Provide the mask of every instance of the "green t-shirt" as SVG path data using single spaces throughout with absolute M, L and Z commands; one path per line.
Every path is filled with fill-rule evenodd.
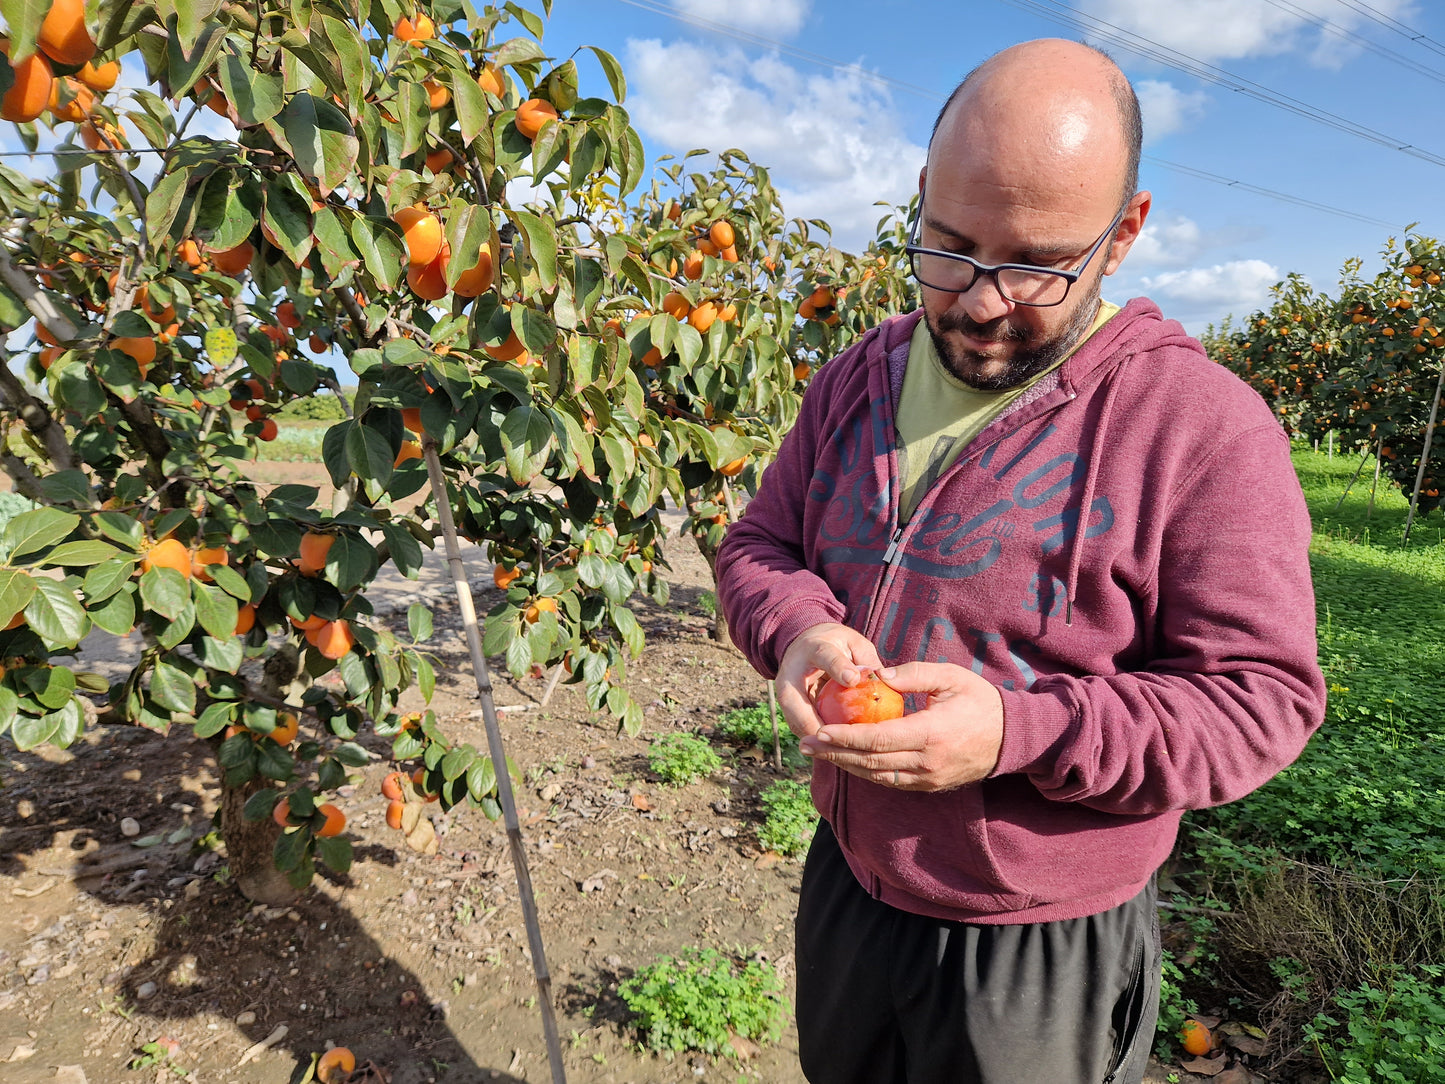
M 896 418 L 900 483 L 900 522 L 906 522 L 927 490 L 951 466 L 968 443 L 1026 390 L 1060 365 L 1120 309 L 1107 301 L 1101 301 L 1094 323 L 1074 348 L 1054 365 L 1020 385 L 995 392 L 976 390 L 949 373 L 939 358 L 924 320 L 920 319 L 914 331 Z

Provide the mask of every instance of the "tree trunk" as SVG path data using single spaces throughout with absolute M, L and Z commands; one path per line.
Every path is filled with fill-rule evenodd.
M 283 829 L 269 817 L 253 822 L 244 817 L 244 805 L 253 794 L 277 783 L 262 777 L 257 777 L 238 787 L 222 783 L 221 834 L 226 847 L 228 868 L 233 881 L 244 896 L 254 902 L 275 906 L 294 902 L 301 894 L 274 865 L 274 846 Z M 294 645 L 287 643 L 265 661 L 261 684 L 267 694 L 283 699 L 297 690 L 295 686 L 301 673 L 301 657 Z
M 712 576 L 714 603 L 713 627 L 710 635 L 721 647 L 737 650 L 731 638 L 728 621 L 718 599 L 716 567 L 716 551 L 699 542 L 699 548 L 706 560 Z
M 257 821 L 246 821 L 243 812 L 244 804 L 254 794 L 272 783 L 268 780 L 257 777 L 237 788 L 223 784 L 221 804 L 221 833 L 226 847 L 228 868 L 233 881 L 241 893 L 253 902 L 275 906 L 294 902 L 300 894 L 275 867 L 273 855 L 275 843 L 282 830 L 270 817 Z

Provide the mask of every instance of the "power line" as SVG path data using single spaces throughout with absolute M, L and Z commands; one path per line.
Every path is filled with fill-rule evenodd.
M 1142 160 L 1179 173 L 1306 208 L 1331 214 L 1364 223 L 1392 229 L 1403 229 L 1403 226 L 1347 210 L 1330 206 L 1296 196 L 1233 179 L 1193 167 L 1143 154 Z
M 720 23 L 685 14 L 649 0 L 616 0 L 621 3 L 751 44 L 768 48 L 838 72 L 863 76 L 880 85 L 901 89 L 930 101 L 943 102 L 945 95 L 865 70 L 856 65 L 846 65 L 825 56 L 791 48 L 784 43 Z M 1145 160 L 1167 169 L 1241 191 L 1343 218 L 1390 229 L 1404 229 L 1401 224 L 1388 222 L 1345 209 L 1332 206 L 1146 154 Z
M 1445 157 L 1274 90 L 1192 57 L 1101 19 L 1068 9 L 1060 0 L 1002 0 L 1007 4 L 1070 27 L 1153 61 L 1375 144 L 1387 147 L 1440 166 L 1445 166 Z
M 1263 0 L 1268 4 L 1286 12 L 1319 30 L 1346 41 L 1355 46 L 1369 51 L 1429 79 L 1445 84 L 1445 74 L 1395 51 L 1362 37 L 1349 29 L 1302 8 L 1289 0 Z
M 1419 45 L 1440 55 L 1445 56 L 1445 45 L 1439 42 L 1359 0 L 1336 0 L 1340 4 L 1385 28 Z

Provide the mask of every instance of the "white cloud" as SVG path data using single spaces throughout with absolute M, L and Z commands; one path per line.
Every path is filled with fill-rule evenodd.
M 774 37 L 793 35 L 800 30 L 810 11 L 810 0 L 733 0 L 722 9 L 714 0 L 675 0 L 674 6 L 683 14 L 726 24 L 743 30 L 763 31 Z
M 1181 303 L 1188 308 L 1208 308 L 1221 312 L 1246 311 L 1257 307 L 1268 299 L 1270 288 L 1284 276 L 1276 267 L 1260 259 L 1245 259 L 1209 266 L 1165 272 L 1141 278 L 1141 285 L 1153 296 L 1166 298 Z
M 1146 144 L 1182 129 L 1202 116 L 1209 97 L 1204 91 L 1184 92 L 1170 82 L 1150 79 L 1135 80 L 1134 88 L 1138 97 L 1142 116 L 1144 140 Z
M 770 171 L 789 217 L 822 217 L 834 227 L 834 244 L 856 250 L 872 237 L 881 211 L 873 202 L 904 203 L 916 189 L 918 172 L 926 158 L 926 148 L 910 141 L 887 93 L 856 71 L 806 75 L 772 55 L 751 60 L 738 50 L 722 53 L 681 42 L 666 44 L 656 40 L 633 40 L 628 42 L 629 112 L 654 154 L 659 143 L 672 150 L 737 148 Z
M 1196 222 L 1184 216 L 1177 215 L 1170 219 L 1163 219 L 1157 215 L 1150 218 L 1130 249 L 1127 259 L 1131 268 L 1155 266 L 1176 266 L 1185 264 L 1195 258 L 1201 247 L 1201 230 Z
M 1077 9 L 1108 23 L 1201 60 L 1210 61 L 1280 54 L 1306 48 L 1315 63 L 1333 67 L 1352 49 L 1347 39 L 1316 25 L 1324 19 L 1347 34 L 1367 24 L 1365 17 L 1335 0 L 1293 0 L 1290 6 L 1316 20 L 1312 23 L 1282 6 L 1257 0 L 1076 0 Z M 1409 15 L 1414 7 L 1414 0 L 1372 0 L 1371 7 L 1382 15 L 1399 18 Z

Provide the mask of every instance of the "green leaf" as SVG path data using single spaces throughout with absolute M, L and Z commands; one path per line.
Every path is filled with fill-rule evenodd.
M 417 686 L 425 702 L 430 704 L 435 687 L 435 670 L 428 658 L 424 656 L 418 656 L 415 663 Z
M 219 9 L 221 0 L 161 0 L 155 5 L 161 21 L 169 27 L 166 74 L 171 86 L 178 94 L 190 89 L 215 60 L 224 43 L 226 26 L 218 21 L 206 25 L 206 21 Z M 179 17 L 174 22 L 170 21 L 173 14 Z
M 200 715 L 193 729 L 196 736 L 202 738 L 208 738 L 220 733 L 235 721 L 237 707 L 234 703 L 216 702 L 208 706 Z
M 224 250 L 236 247 L 248 239 L 259 218 L 262 204 L 262 188 L 259 177 L 248 171 L 238 177 L 228 193 L 221 225 L 217 227 L 211 238 L 211 244 L 215 247 Z
M 494 792 L 497 781 L 494 766 L 490 757 L 481 757 L 471 763 L 466 773 L 468 793 L 478 801 Z
M 181 166 L 159 178 L 146 198 L 145 207 L 146 230 L 154 243 L 163 244 L 168 237 L 172 224 L 186 194 L 192 171 L 189 167 Z
M 21 715 L 15 721 L 11 729 L 11 736 L 17 748 L 23 752 L 49 742 L 61 747 L 68 745 L 84 730 L 84 717 L 80 705 L 73 699 L 57 710 L 38 717 Z
M 493 63 L 498 67 L 518 65 L 546 59 L 546 55 L 537 41 L 528 38 L 518 37 L 502 43 L 492 56 Z
M 188 604 L 181 613 L 157 633 L 157 641 L 164 649 L 173 649 L 190 636 L 195 624 L 194 608 Z
M 3 16 L 11 37 L 10 62 L 17 63 L 35 53 L 37 37 L 42 23 L 51 5 L 49 0 L 0 0 L 0 12 Z M 7 82 L 6 89 L 12 84 Z
M 489 243 L 491 228 L 491 219 L 485 207 L 454 200 L 448 211 L 445 240 L 450 246 L 451 255 L 447 270 L 447 285 L 454 286 L 461 275 L 475 268 L 479 260 L 483 247 Z
M 379 286 L 388 291 L 394 289 L 404 276 L 405 258 L 404 244 L 399 232 L 388 219 L 372 216 L 358 216 L 352 220 L 350 231 L 351 237 L 368 270 Z
M 528 672 L 533 660 L 533 654 L 529 643 L 525 637 L 518 636 L 506 647 L 505 658 L 507 668 L 514 677 L 520 679 Z
M 91 607 L 88 612 L 91 620 L 97 627 L 116 636 L 126 636 L 134 629 L 136 622 L 136 614 L 134 597 L 129 591 L 121 591 L 111 596 L 101 605 Z
M 75 597 L 74 591 L 60 582 L 48 579 L 35 580 L 36 591 L 25 608 L 25 621 L 34 632 L 54 645 L 61 647 L 73 647 L 79 644 L 89 630 L 90 622 L 84 610 Z
M 586 46 L 593 51 L 603 69 L 613 93 L 615 101 L 620 104 L 625 101 L 627 90 L 626 82 L 622 67 L 612 54 L 595 46 Z
M 477 82 L 466 73 L 456 73 L 451 82 L 454 106 L 463 143 L 469 145 L 482 133 L 488 130 L 490 121 L 486 95 Z
M 255 126 L 273 118 L 280 113 L 285 102 L 282 79 L 278 76 L 255 70 L 248 60 L 233 52 L 227 52 L 221 59 L 219 70 L 222 87 L 238 118 L 238 127 L 245 128 Z
M 529 403 L 515 408 L 508 413 L 502 424 L 500 432 L 508 475 L 518 484 L 527 484 L 542 470 L 555 437 L 548 415 Z
M 174 713 L 189 715 L 194 712 L 196 687 L 191 678 L 181 669 L 163 661 L 158 661 L 152 673 L 149 690 L 152 699 L 162 707 Z
M 40 564 L 41 567 L 85 567 L 97 565 L 117 555 L 118 551 L 113 545 L 97 540 L 80 540 L 61 544 L 51 550 Z
M 90 484 L 84 473 L 79 470 L 66 470 L 44 477 L 40 482 L 44 497 L 44 504 L 72 504 L 90 508 L 94 498 Z M 85 374 L 84 381 L 103 402 L 103 393 L 96 385 L 94 379 Z M 68 367 L 68 371 L 83 367 Z
M 0 630 L 7 626 L 15 615 L 23 611 L 36 590 L 35 582 L 28 573 L 20 569 L 0 568 Z
M 197 619 L 205 630 L 218 640 L 223 641 L 234 638 L 238 615 L 238 605 L 235 598 L 220 588 L 193 581 L 192 588 Z
M 373 480 L 383 487 L 389 479 L 394 469 L 395 454 L 386 438 L 379 432 L 364 424 L 356 424 L 347 434 L 345 440 L 346 457 L 351 469 L 361 478 Z
M 199 659 L 206 667 L 230 674 L 234 674 L 238 672 L 244 660 L 244 646 L 241 639 L 233 635 L 225 639 L 220 639 L 210 636 L 203 637 L 199 651 Z
M 188 580 L 174 569 L 155 567 L 143 573 L 140 579 L 140 593 L 143 607 L 173 621 L 182 613 L 189 609 L 191 598 Z
M 57 372 L 52 367 L 52 378 L 57 402 L 68 410 L 74 411 L 86 421 L 91 420 L 103 410 L 106 404 L 105 392 L 89 369 L 84 364 L 62 364 Z M 41 482 L 43 486 L 49 482 L 48 478 Z
M 386 539 L 391 560 L 399 572 L 407 578 L 413 578 L 423 565 L 423 554 L 421 544 L 403 527 L 393 523 L 387 523 L 380 526 Z
M 227 565 L 215 565 L 208 566 L 209 573 L 217 586 L 229 595 L 243 603 L 251 601 L 252 595 L 250 586 L 241 574 Z
M 9 560 L 13 561 L 18 558 L 57 543 L 69 535 L 79 524 L 80 516 L 48 508 L 38 508 L 24 512 L 10 520 L 0 538 L 0 548 L 4 549 Z
M 328 275 L 336 276 L 348 268 L 353 267 L 359 262 L 359 255 L 355 250 L 347 233 L 335 211 L 328 207 L 316 213 L 313 224 L 316 246 Z
M 320 837 L 316 838 L 316 851 L 318 859 L 329 868 L 338 873 L 347 873 L 351 867 L 353 859 L 352 842 L 345 836 Z
M 433 620 L 431 607 L 421 603 L 414 603 L 408 609 L 408 628 L 413 642 L 421 642 L 430 638 L 433 632 Z
M 320 17 L 320 24 L 337 57 L 344 86 L 346 90 L 345 101 L 360 102 L 365 99 L 370 68 L 370 57 L 363 41 L 350 24 L 323 13 Z
M 332 103 L 303 93 L 295 95 L 286 105 L 281 117 L 287 137 L 294 151 L 296 163 L 306 175 L 315 180 L 323 196 L 341 184 L 355 165 L 359 151 L 359 141 L 346 115 Z
M 394 112 L 401 125 L 402 137 L 401 156 L 405 158 L 413 154 L 424 145 L 426 131 L 431 112 L 428 92 L 420 83 L 402 82 L 397 85 L 397 94 Z
M 144 537 L 144 528 L 133 516 L 118 512 L 100 512 L 95 518 L 96 525 L 102 534 L 132 551 L 137 550 Z
M 298 268 L 303 265 L 313 246 L 312 229 L 311 200 L 298 178 L 291 174 L 285 174 L 278 178 L 268 178 L 265 188 L 266 196 L 263 218 L 275 237 L 278 245 Z
M 291 753 L 270 739 L 256 742 L 256 760 L 257 772 L 264 777 L 280 781 L 289 781 L 295 775 L 295 762 Z
M 513 304 L 510 309 L 513 328 L 530 353 L 540 358 L 555 342 L 558 331 L 555 323 L 544 313 L 528 305 L 522 304 Z
M 326 578 L 344 592 L 351 591 L 372 577 L 377 567 L 375 549 L 369 542 L 343 533 L 337 535 L 327 554 L 325 569 Z
M 555 225 L 553 221 L 523 210 L 510 209 L 509 213 L 521 226 L 527 238 L 527 246 L 544 289 L 553 289 L 556 284 L 556 266 L 558 247 Z
M 25 683 L 36 700 L 47 709 L 54 710 L 61 708 L 73 696 L 76 685 L 74 675 L 66 666 L 55 667 L 29 667 L 25 672 Z

